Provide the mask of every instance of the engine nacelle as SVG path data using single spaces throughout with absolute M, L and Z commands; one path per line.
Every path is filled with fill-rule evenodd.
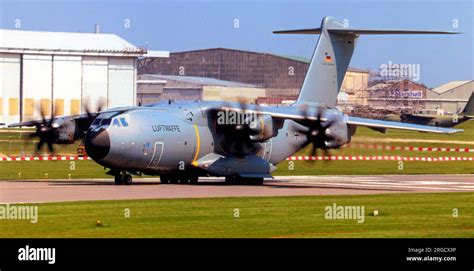
M 349 127 L 345 121 L 344 121 L 343 117 L 337 116 L 333 121 L 330 127 L 325 130 L 325 133 L 330 139 L 324 143 L 329 148 L 338 148 L 350 142 L 351 141 L 351 137 L 355 132 L 353 127 Z
M 75 121 L 70 118 L 60 118 L 56 120 L 55 121 L 52 126 L 56 128 L 55 131 L 55 143 L 58 144 L 70 144 L 74 142 L 75 141 L 76 125 Z
M 256 134 L 250 136 L 251 141 L 261 142 L 265 141 L 271 138 L 276 136 L 278 132 L 278 129 L 275 124 L 272 117 L 268 115 L 261 115 L 249 122 L 249 126 L 255 133 Z

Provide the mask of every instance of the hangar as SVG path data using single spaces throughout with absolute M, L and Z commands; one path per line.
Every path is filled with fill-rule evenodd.
M 103 100 L 106 107 L 128 106 L 136 104 L 136 82 L 137 58 L 147 52 L 133 45 L 115 34 L 52 32 L 37 31 L 7 30 L 1 29 L 0 34 L 0 85 L 0 121 L 6 124 L 33 119 L 38 119 L 40 115 L 40 109 L 48 115 L 55 111 L 60 115 L 73 115 L 83 113 L 84 102 L 89 102 L 91 107 L 95 107 L 99 100 Z
M 144 74 L 140 74 L 137 83 L 138 87 L 137 94 L 138 104 L 145 105 L 155 103 L 161 100 L 188 100 L 192 101 L 201 100 L 205 101 L 212 100 L 237 101 L 237 98 L 243 98 L 246 102 L 255 103 L 258 98 L 265 96 L 265 89 L 254 85 L 210 78 L 187 76 L 183 76 Z
M 458 113 L 462 111 L 466 105 L 469 98 L 474 91 L 474 80 L 469 80 L 465 81 L 452 81 L 441 85 L 426 92 L 426 109 L 440 109 L 447 113 Z
M 253 85 L 265 89 L 266 97 L 258 99 L 262 103 L 272 104 L 276 101 L 296 100 L 309 67 L 309 59 L 281 56 L 273 54 L 225 48 L 211 48 L 205 49 L 170 53 L 169 58 L 159 58 L 155 59 L 147 58 L 143 61 L 138 70 L 138 74 L 151 74 L 181 76 L 204 77 Z M 343 103 L 352 103 L 363 102 L 366 95 L 369 78 L 369 70 L 349 68 L 344 79 L 341 89 L 344 99 Z

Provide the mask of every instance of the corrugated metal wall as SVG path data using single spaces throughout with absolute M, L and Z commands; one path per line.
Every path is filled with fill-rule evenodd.
M 17 54 L 0 54 L 0 100 L 0 122 L 10 123 L 19 121 L 19 105 L 20 71 L 20 67 L 21 55 Z
M 55 56 L 53 67 L 54 72 L 53 81 L 53 90 L 54 88 L 53 98 L 58 115 L 66 115 L 70 114 L 73 115 L 81 113 L 80 102 L 82 78 L 82 58 L 79 56 Z
M 5 54 L 0 54 L 0 122 L 11 123 L 20 121 L 20 110 L 23 114 L 22 121 L 40 118 L 40 110 L 43 109 L 46 115 L 51 115 L 51 110 L 53 106 L 58 115 L 73 115 L 83 113 L 83 102 L 89 102 L 91 108 L 96 108 L 99 101 L 109 102 L 107 107 L 130 106 L 135 104 L 136 96 L 136 71 L 135 58 L 88 56 L 41 55 L 29 54 Z M 23 98 L 21 103 L 20 90 L 21 84 Z
M 134 104 L 135 94 L 135 70 L 134 59 L 128 58 L 115 58 L 109 57 L 108 74 L 108 94 L 107 96 L 109 101 L 108 106 L 109 108 L 125 106 L 129 106 Z
M 309 65 L 303 62 L 280 57 L 274 55 L 220 48 L 213 49 L 175 53 L 171 53 L 169 58 L 158 58 L 148 62 L 138 70 L 139 74 L 147 74 L 180 75 L 190 76 L 207 77 L 256 85 L 268 89 L 272 88 L 287 89 L 300 89 Z

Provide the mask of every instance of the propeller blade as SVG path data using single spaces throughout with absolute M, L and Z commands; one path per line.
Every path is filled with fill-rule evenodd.
M 42 125 L 47 125 L 47 122 L 45 114 L 44 108 L 40 106 L 40 112 L 42 123 Z
M 32 133 L 27 137 L 31 140 L 34 138 L 39 138 L 39 140 L 35 147 L 36 153 L 39 153 L 44 145 L 47 144 L 49 152 L 54 152 L 54 148 L 53 145 L 56 139 L 55 131 L 58 127 L 53 126 L 58 110 L 59 109 L 55 108 L 54 112 L 51 112 L 51 116 L 46 116 L 45 108 L 40 106 L 39 110 L 41 117 L 41 123 L 36 126 L 36 131 Z
M 301 116 L 302 115 L 304 120 L 299 123 L 306 128 L 297 127 L 296 130 L 299 133 L 306 135 L 307 141 L 301 146 L 304 148 L 311 144 L 311 147 L 309 151 L 309 156 L 313 157 L 318 155 L 318 151 L 322 150 L 324 156 L 330 157 L 329 147 L 325 144 L 334 138 L 330 135 L 326 134 L 327 129 L 333 125 L 335 121 L 330 119 L 323 121 L 324 114 L 326 109 L 322 107 L 315 108 L 315 111 L 312 110 L 305 104 L 300 107 Z M 312 164 L 316 162 L 316 158 L 315 160 L 309 159 L 311 160 L 306 161 Z M 325 162 L 329 162 L 329 160 L 323 159 Z
M 53 145 L 53 142 L 49 141 L 47 143 L 48 149 L 51 154 L 54 154 L 55 152 Z
M 40 138 L 40 141 L 37 143 L 36 148 L 36 152 L 39 153 L 41 149 L 44 144 L 45 143 L 43 139 Z

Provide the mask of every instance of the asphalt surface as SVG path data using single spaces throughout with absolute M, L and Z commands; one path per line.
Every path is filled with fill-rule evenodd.
M 474 192 L 474 175 L 387 175 L 383 176 L 293 176 L 277 177 L 272 180 L 266 180 L 263 186 L 241 185 L 229 185 L 224 183 L 222 178 L 201 178 L 198 185 L 160 184 L 159 179 L 134 179 L 134 183 L 129 186 L 123 185 L 117 186 L 110 180 L 24 180 L 0 181 L 0 203 L 31 203 L 100 200 L 179 198 L 235 197 L 317 195 L 345 195 L 424 192 Z

